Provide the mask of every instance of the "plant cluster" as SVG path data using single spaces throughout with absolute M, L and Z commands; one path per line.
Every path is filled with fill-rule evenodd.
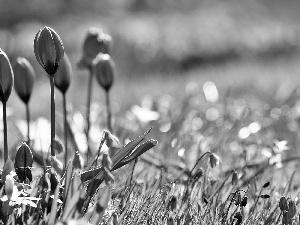
M 113 61 L 107 53 L 111 42 L 111 37 L 98 29 L 91 29 L 88 34 L 83 45 L 83 56 L 79 64 L 79 68 L 86 68 L 90 70 L 90 81 L 94 76 L 106 92 L 107 120 L 108 131 L 103 131 L 103 136 L 96 157 L 89 150 L 85 161 L 79 151 L 70 151 L 78 148 L 74 139 L 74 135 L 69 125 L 66 107 L 66 93 L 70 84 L 72 73 L 71 65 L 68 57 L 65 53 L 63 43 L 59 35 L 51 27 L 44 27 L 37 34 L 34 40 L 34 52 L 37 60 L 49 76 L 51 91 L 51 138 L 50 153 L 46 158 L 32 147 L 33 141 L 30 137 L 30 113 L 28 104 L 31 96 L 35 77 L 34 69 L 25 58 L 19 57 L 12 67 L 6 54 L 0 50 L 0 85 L 1 89 L 0 95 L 3 106 L 4 148 L 4 164 L 1 172 L 0 207 L 1 224 L 54 224 L 60 221 L 69 221 L 81 218 L 93 224 L 99 224 L 101 221 L 110 199 L 112 186 L 114 179 L 112 172 L 135 160 L 142 154 L 156 145 L 157 141 L 153 140 L 143 141 L 151 129 L 122 147 L 117 137 L 112 134 L 111 112 L 109 98 L 109 90 L 112 85 L 115 72 L 115 66 Z M 6 104 L 13 88 L 14 80 L 16 93 L 26 105 L 27 131 L 27 140 L 19 147 L 13 160 L 9 156 L 9 151 L 7 143 L 7 129 Z M 64 145 L 55 134 L 55 85 L 63 95 L 64 117 Z M 89 142 L 89 120 L 91 96 L 91 86 L 89 86 L 88 94 L 86 135 Z M 33 178 L 32 172 L 34 160 L 43 168 L 43 174 Z M 73 147 L 68 147 L 68 139 L 73 140 Z M 108 153 L 113 147 L 115 154 L 109 155 Z M 107 146 L 108 150 L 102 151 L 103 144 Z M 60 161 L 63 155 L 64 163 Z
M 51 144 L 47 155 L 35 148 L 36 139 L 31 136 L 29 103 L 35 77 L 34 69 L 25 58 L 18 58 L 13 66 L 4 52 L 0 50 L 0 99 L 3 105 L 4 163 L 1 173 L 0 192 L 0 224 L 108 224 L 112 225 L 125 224 L 220 224 L 224 225 L 259 224 L 269 225 L 274 224 L 290 225 L 299 223 L 298 196 L 300 188 L 296 182 L 295 173 L 286 173 L 280 168 L 289 168 L 300 156 L 286 151 L 294 147 L 288 137 L 296 134 L 299 130 L 299 111 L 298 96 L 291 95 L 283 102 L 274 101 L 266 102 L 251 98 L 247 101 L 229 97 L 229 90 L 222 97 L 213 81 L 203 84 L 203 93 L 198 90 L 198 85 L 194 83 L 187 85 L 185 98 L 180 100 L 166 95 L 156 97 L 145 97 L 140 106 L 135 105 L 123 114 L 119 115 L 120 119 L 113 121 L 110 99 L 111 90 L 116 74 L 115 63 L 109 54 L 112 46 L 112 38 L 101 30 L 94 28 L 90 29 L 83 43 L 82 57 L 76 66 L 89 71 L 87 94 L 87 101 L 82 134 L 86 139 L 78 139 L 78 131 L 70 119 L 75 117 L 67 108 L 66 95 L 72 79 L 72 68 L 59 36 L 52 28 L 46 27 L 37 33 L 34 42 L 34 52 L 37 60 L 49 76 L 51 91 Z M 27 136 L 14 155 L 10 154 L 7 142 L 6 104 L 13 88 L 13 82 L 17 94 L 26 106 Z M 55 86 L 63 95 L 63 141 L 56 135 L 55 120 Z M 105 107 L 92 108 L 92 83 L 95 78 L 106 95 Z M 96 130 L 98 136 L 102 135 L 95 149 L 93 136 Z M 84 141 L 87 149 L 84 153 L 79 145 Z M 99 130 L 99 123 L 103 125 L 108 130 Z M 145 140 L 147 136 L 154 139 Z M 156 146 L 155 152 L 150 150 Z

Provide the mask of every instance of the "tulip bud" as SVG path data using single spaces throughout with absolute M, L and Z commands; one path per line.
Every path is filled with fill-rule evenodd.
M 12 68 L 9 60 L 6 54 L 0 48 L 0 101 L 2 102 L 6 102 L 10 96 L 14 81 L 14 77 Z
M 111 132 L 105 130 L 104 133 L 106 141 L 106 145 L 110 148 L 112 147 L 116 148 L 120 148 L 121 146 L 119 140 L 116 136 L 112 135 Z
M 15 83 L 14 87 L 16 92 L 22 101 L 26 104 L 27 104 L 31 96 L 32 91 L 35 77 L 35 73 L 33 68 L 32 66 L 27 59 L 22 57 L 18 57 L 16 62 L 13 67 L 13 69 L 15 77 Z
M 235 194 L 235 200 L 234 198 L 235 201 L 235 205 L 238 206 L 241 204 L 242 198 L 240 193 L 239 192 Z
M 168 204 L 168 208 L 172 211 L 175 211 L 177 208 L 177 197 L 173 195 L 170 200 Z
M 16 171 L 17 175 L 21 182 L 24 182 L 26 179 L 27 177 L 30 181 L 32 180 L 31 177 L 32 177 L 31 173 L 31 169 L 33 162 L 33 155 L 31 150 L 27 144 L 23 142 L 22 144 L 17 151 L 15 158 L 15 164 L 14 164 Z
M 232 224 L 240 225 L 242 222 L 243 218 L 241 212 L 239 212 L 239 211 L 235 213 L 234 217 L 235 223 Z
M 116 71 L 115 65 L 114 62 L 109 55 L 100 53 L 97 56 L 93 62 L 93 71 L 99 84 L 107 91 L 111 88 Z
M 247 199 L 248 199 L 246 195 L 242 198 L 241 204 L 239 204 L 243 207 L 245 207 L 247 204 Z
M 218 165 L 219 165 L 220 161 L 220 157 L 213 153 L 212 154 L 211 152 L 209 161 L 212 168 L 213 168 Z
M 73 167 L 76 169 L 82 169 L 84 165 L 84 162 L 82 157 L 79 152 L 76 152 L 73 160 Z
M 290 199 L 289 198 L 288 205 L 288 212 L 287 212 L 289 217 L 292 218 L 295 216 L 297 209 L 296 211 L 296 206 L 294 201 Z
M 68 89 L 70 84 L 70 80 L 72 75 L 72 70 L 70 61 L 68 56 L 66 55 L 68 54 L 64 54 L 64 57 L 54 77 L 55 86 L 64 94 L 65 94 Z
M 36 58 L 39 63 L 44 69 L 48 74 L 53 76 L 56 72 L 63 58 L 64 54 L 64 47 L 62 41 L 60 37 L 52 28 L 48 27 L 44 27 L 42 30 L 40 29 L 36 36 L 34 40 L 34 51 Z
M 5 188 L 5 192 L 7 196 L 8 200 L 10 200 L 12 196 L 13 193 L 14 181 L 13 177 L 10 175 L 6 175 Z
M 280 199 L 279 203 L 279 207 L 281 211 L 287 211 L 288 209 L 288 205 L 287 200 L 283 195 Z
M 232 185 L 236 185 L 238 182 L 238 176 L 237 171 L 234 171 L 232 175 L 232 182 L 231 180 Z
M 112 39 L 110 35 L 106 34 L 104 34 L 102 30 L 100 28 L 96 28 L 92 27 L 94 28 L 90 28 L 86 37 L 83 44 L 83 60 L 87 66 L 92 65 L 92 63 L 95 57 L 100 53 L 104 53 L 109 54 Z

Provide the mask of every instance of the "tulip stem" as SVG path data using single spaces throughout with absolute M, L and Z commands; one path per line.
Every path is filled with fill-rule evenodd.
M 89 138 L 90 122 L 90 112 L 91 104 L 92 88 L 92 83 L 93 77 L 92 68 L 89 68 L 89 72 L 88 89 L 87 101 L 86 116 L 86 131 L 87 147 L 87 153 L 88 155 L 90 151 Z
M 67 116 L 66 101 L 66 96 L 64 92 L 63 94 L 63 105 L 64 121 L 64 133 L 65 149 L 65 167 L 67 166 L 68 154 L 67 155 L 68 151 L 68 145 L 67 136 L 68 138 L 67 131 Z
M 4 131 L 3 129 L 4 137 L 4 161 L 6 162 L 8 158 L 8 152 L 7 137 L 7 123 L 6 108 L 6 103 L 7 102 L 3 101 L 3 127 Z
M 29 105 L 27 102 L 26 107 L 26 113 L 27 127 L 27 143 L 29 147 L 30 145 L 30 116 Z
M 51 75 L 50 78 L 51 94 L 51 156 L 55 156 L 54 139 L 55 141 L 55 102 L 54 85 L 54 75 Z
M 111 111 L 110 101 L 109 94 L 109 90 L 107 90 L 106 93 L 106 101 L 107 117 L 107 123 L 108 129 L 112 134 L 111 116 L 112 118 Z

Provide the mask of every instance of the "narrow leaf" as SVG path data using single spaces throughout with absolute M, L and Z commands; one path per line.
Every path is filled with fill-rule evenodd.
M 52 202 L 51 209 L 48 222 L 48 225 L 51 225 L 55 223 L 56 216 L 57 212 L 57 210 L 58 206 L 57 208 L 59 193 L 59 187 L 58 185 L 54 193 L 54 197 Z
M 2 183 L 4 184 L 6 179 L 6 175 L 7 175 L 12 171 L 14 171 L 14 165 L 10 158 L 8 158 L 5 163 L 3 169 L 2 173 L 1 178 Z
M 150 139 L 152 140 L 149 140 L 140 145 L 135 149 L 133 153 L 125 158 L 119 163 L 112 168 L 112 170 L 115 170 L 127 164 L 141 155 L 150 149 L 157 145 L 157 142 L 158 141 Z

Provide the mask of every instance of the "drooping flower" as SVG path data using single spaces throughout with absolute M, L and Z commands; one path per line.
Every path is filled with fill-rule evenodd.
M 63 43 L 60 37 L 52 28 L 48 27 L 44 27 L 43 29 L 40 29 L 36 36 L 34 40 L 34 51 L 36 58 L 39 63 L 44 69 L 48 74 L 53 76 L 56 72 L 64 56 L 64 48 Z
M 211 153 L 209 157 L 209 161 L 212 168 L 214 168 L 214 167 L 219 165 L 221 161 L 220 157 L 214 153 Z
M 18 57 L 15 64 L 14 63 L 13 68 L 15 79 L 15 83 L 14 87 L 16 91 L 16 92 L 22 101 L 26 104 L 27 104 L 31 96 L 32 91 L 35 77 L 35 73 L 33 68 L 32 66 L 26 58 L 22 57 Z
M 12 68 L 9 60 L 6 54 L 0 48 L 0 101 L 2 102 L 6 102 L 8 99 L 11 93 L 13 87 L 14 81 L 14 76 Z
M 109 54 L 111 46 L 112 39 L 110 35 L 103 33 L 102 29 L 93 27 L 89 29 L 89 30 L 84 41 L 82 50 L 83 56 L 81 64 L 82 63 L 87 65 L 85 66 L 89 66 L 93 64 L 92 63 L 95 57 L 100 53 L 104 53 Z

